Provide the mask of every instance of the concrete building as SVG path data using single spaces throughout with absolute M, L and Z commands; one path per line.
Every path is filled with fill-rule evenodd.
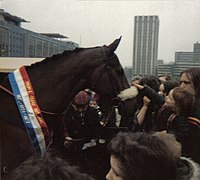
M 41 34 L 31 31 L 28 30 L 21 27 L 21 23 L 25 23 L 29 21 L 26 21 L 26 20 L 16 16 L 10 14 L 2 9 L 0 9 L 0 56 L 3 57 L 30 57 L 45 58 L 64 51 L 65 50 L 70 50 L 75 48 L 78 47 L 78 44 L 74 42 L 70 41 L 64 41 L 67 37 L 64 36 L 59 34 Z
M 174 63 L 169 63 L 165 64 L 162 60 L 162 64 L 161 62 L 158 63 L 157 68 L 157 76 L 160 76 L 164 74 L 168 74 L 172 76 L 172 72 L 173 66 Z
M 159 17 L 157 16 L 135 16 L 134 23 L 134 34 L 133 55 L 133 75 L 139 74 L 143 75 L 152 74 L 156 75 L 157 60 L 158 48 L 159 27 Z
M 173 76 L 173 78 L 177 79 L 180 77 L 180 73 L 184 70 L 188 68 L 195 67 L 200 67 L 200 45 L 197 41 L 197 43 L 194 43 L 193 50 L 193 52 L 175 52 L 175 61 L 174 63 L 164 64 L 163 62 L 159 61 L 158 61 L 159 63 L 157 67 L 157 74 L 158 76 L 162 74 L 169 74 Z

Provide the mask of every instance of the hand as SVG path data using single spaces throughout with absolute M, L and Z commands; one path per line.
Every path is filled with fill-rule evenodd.
M 141 90 L 145 87 L 136 83 L 132 83 L 132 85 L 136 87 L 138 90 Z
M 143 104 L 144 106 L 148 106 L 149 102 L 150 104 L 150 99 L 145 96 L 143 98 Z

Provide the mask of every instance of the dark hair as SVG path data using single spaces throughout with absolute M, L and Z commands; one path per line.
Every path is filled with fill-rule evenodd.
M 198 98 L 200 98 L 200 68 L 198 68 L 192 67 L 194 68 L 189 68 L 181 72 L 181 75 L 185 73 L 185 74 L 190 76 L 191 78 L 192 84 L 193 82 L 195 92 L 195 96 Z
M 179 86 L 179 82 L 175 80 L 170 80 L 163 82 L 164 90 L 163 92 L 167 95 L 169 94 L 170 90 L 172 90 L 174 88 Z
M 131 80 L 132 81 L 139 80 L 139 82 L 142 78 L 142 76 L 138 75 L 134 76 L 133 76 Z
M 120 132 L 112 139 L 108 146 L 110 153 L 120 162 L 120 166 L 122 170 L 123 174 L 123 179 L 128 180 L 173 180 L 176 175 L 176 164 L 177 162 L 169 149 L 166 144 L 157 137 L 151 134 L 138 132 L 137 133 L 127 132 Z
M 66 161 L 62 159 L 57 157 L 53 157 L 48 153 L 42 158 L 32 158 L 22 163 L 18 168 L 13 171 L 11 176 L 8 180 L 94 180 L 93 178 L 86 174 L 80 172 L 78 167 L 69 165 Z
M 162 74 L 158 77 L 160 78 L 161 77 L 165 77 L 166 81 L 173 79 L 172 78 L 170 74 Z
M 140 81 L 140 85 L 147 85 L 153 89 L 154 91 L 158 92 L 159 90 L 159 89 L 161 82 L 157 76 L 151 75 L 147 75 L 143 77 Z M 137 98 L 137 105 L 140 109 L 143 105 L 143 98 L 144 94 L 143 93 L 139 93 L 139 96 Z M 148 112 L 154 111 L 157 110 L 157 105 L 153 102 L 151 100 L 150 104 L 153 106 L 148 106 L 151 108 L 148 108 Z
M 175 101 L 176 111 L 179 114 L 186 117 L 190 116 L 192 111 L 193 111 L 194 108 L 194 104 L 195 100 L 194 96 L 191 92 L 184 88 L 180 87 L 175 87 L 173 90 L 173 97 Z
M 159 91 L 159 87 L 161 82 L 157 76 L 152 75 L 148 75 L 144 77 L 140 80 L 140 84 L 143 85 L 148 85 L 149 86 L 157 92 Z

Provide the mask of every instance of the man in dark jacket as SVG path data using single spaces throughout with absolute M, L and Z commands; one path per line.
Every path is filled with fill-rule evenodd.
M 99 139 L 100 131 L 101 128 L 100 123 L 100 116 L 96 108 L 90 106 L 89 103 L 89 99 L 88 94 L 84 91 L 80 91 L 75 97 L 73 101 L 71 106 L 65 116 L 66 133 L 67 135 L 65 139 L 65 145 L 72 144 L 79 144 L 78 148 L 82 148 L 82 150 L 86 149 L 88 147 L 92 147 L 96 145 L 96 140 Z

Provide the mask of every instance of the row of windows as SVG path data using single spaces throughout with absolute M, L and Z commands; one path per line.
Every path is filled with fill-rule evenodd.
M 10 27 L 5 27 L 0 25 L 0 56 L 16 56 L 37 57 L 48 57 L 61 52 L 65 50 L 73 49 L 78 46 L 77 45 L 76 43 L 72 42 L 63 43 L 62 41 L 54 41 L 54 39 L 50 38 L 45 38 L 41 36 L 36 33 L 30 33 L 30 32 L 25 30 L 25 31 L 15 27 L 13 28 L 9 26 Z
M 16 33 L 17 37 L 18 35 L 21 36 L 24 34 L 17 32 L 14 31 L 10 31 L 10 34 L 11 32 L 14 36 Z
M 54 43 L 50 43 L 44 40 L 36 38 L 36 37 L 29 36 L 28 39 L 28 56 L 31 57 L 44 57 L 53 56 L 51 55 L 59 53 L 59 45 Z
M 10 44 L 10 48 L 17 48 L 22 49 L 22 46 L 19 46 L 14 44 Z

